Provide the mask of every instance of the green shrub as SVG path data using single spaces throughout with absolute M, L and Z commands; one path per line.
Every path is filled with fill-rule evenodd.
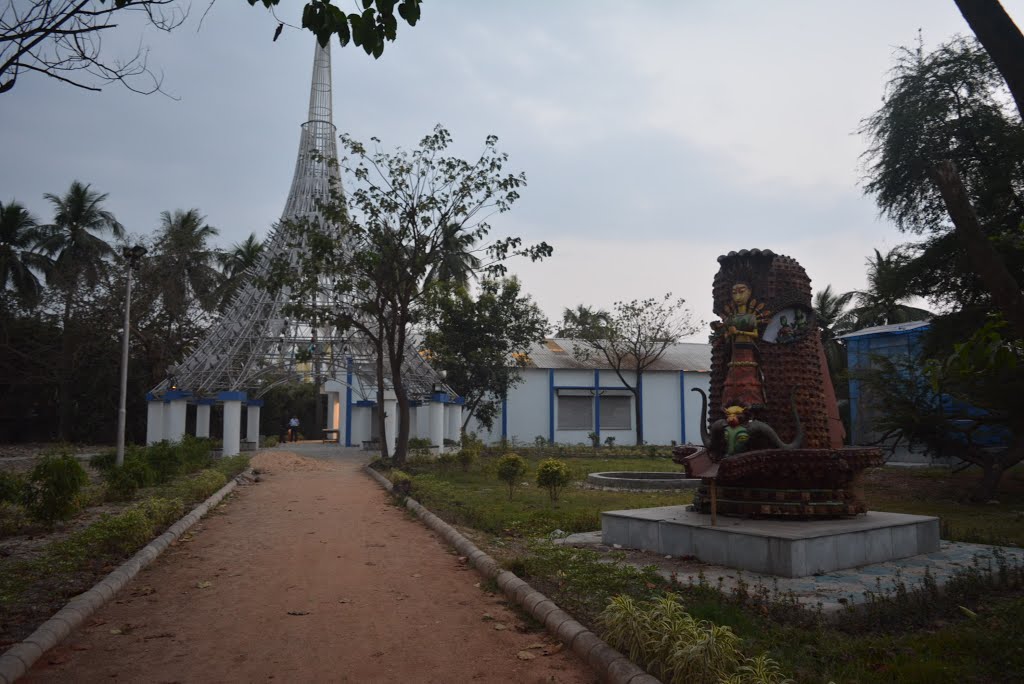
M 163 484 L 182 472 L 182 463 L 180 459 L 180 453 L 175 444 L 163 441 L 144 448 L 145 460 L 154 472 L 156 483 Z
M 153 521 L 149 519 L 144 511 L 137 507 L 132 507 L 116 515 L 104 515 L 79 535 L 69 540 L 69 544 L 82 545 L 80 553 L 87 555 L 112 554 L 124 555 L 133 552 L 152 538 L 155 528 Z
M 392 484 L 392 493 L 399 496 L 410 496 L 412 491 L 412 486 L 413 482 L 410 475 L 400 470 L 391 470 L 389 478 Z
M 264 437 L 262 445 L 263 448 L 272 448 L 277 446 L 280 442 L 279 436 L 274 435 Z
M 213 465 L 212 469 L 223 474 L 226 478 L 231 478 L 246 470 L 250 464 L 250 456 L 247 454 L 239 454 L 234 456 L 216 460 Z
M 781 684 L 790 681 L 780 671 L 777 663 L 763 654 L 755 659 L 744 658 L 740 650 L 740 638 L 728 627 L 697 619 L 686 612 L 677 597 L 670 595 L 647 602 L 637 602 L 629 596 L 614 596 L 599 618 L 606 641 L 664 682 L 671 684 Z
M 451 469 L 457 461 L 456 453 L 448 451 L 440 454 L 437 459 L 438 467 L 443 471 L 447 471 Z
M 26 505 L 29 515 L 35 520 L 51 527 L 56 521 L 69 519 L 77 509 L 77 496 L 88 480 L 86 472 L 74 457 L 66 453 L 59 456 L 47 456 L 33 468 L 29 476 L 26 497 Z
M 113 469 L 116 463 L 116 450 L 106 450 L 92 456 L 89 461 L 90 466 L 101 473 L 106 473 Z
M 206 499 L 226 484 L 227 476 L 221 471 L 214 469 L 208 469 L 199 472 L 193 476 L 180 479 L 170 487 L 170 493 L 175 498 L 179 498 L 188 504 Z
M 509 498 L 511 501 L 515 488 L 527 471 L 527 465 L 525 460 L 516 454 L 505 454 L 498 462 L 497 467 L 497 477 L 507 485 L 509 492 Z
M 153 486 L 157 481 L 157 475 L 146 458 L 144 449 L 131 449 L 126 453 L 124 463 L 120 468 L 114 467 L 104 472 L 104 476 L 107 486 L 107 499 L 113 501 L 126 501 L 132 499 L 140 488 Z
M 547 459 L 539 463 L 536 478 L 537 485 L 548 490 L 549 497 L 552 502 L 557 500 L 560 490 L 571 481 L 571 472 L 567 464 L 563 461 L 555 459 Z
M 26 483 L 23 477 L 15 473 L 11 473 L 4 471 L 0 471 L 0 503 L 21 504 L 24 500 L 26 489 Z
M 464 472 L 468 472 L 473 464 L 476 462 L 478 456 L 478 452 L 469 448 L 462 448 L 456 455 L 456 460 Z
M 0 501 L 0 537 L 5 537 L 21 533 L 29 523 L 29 519 L 23 506 L 10 502 Z
M 209 439 L 185 435 L 182 441 L 174 447 L 178 453 L 181 471 L 185 473 L 193 473 L 208 467 L 211 461 L 210 456 L 211 444 Z
M 137 506 L 156 527 L 161 529 L 169 526 L 181 518 L 185 511 L 185 505 L 181 499 L 173 498 L 150 498 L 140 502 Z

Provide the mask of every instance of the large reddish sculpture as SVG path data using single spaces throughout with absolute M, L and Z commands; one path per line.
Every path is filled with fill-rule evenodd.
M 710 398 L 703 396 L 702 449 L 679 447 L 675 459 L 683 464 L 689 476 L 704 480 L 693 503 L 700 512 L 712 511 L 728 515 L 819 518 L 855 515 L 866 511 L 855 484 L 862 469 L 883 462 L 880 449 L 843 447 L 844 434 L 811 301 L 810 279 L 796 260 L 765 250 L 741 250 L 719 257 L 720 268 L 713 283 L 714 311 L 722 320 L 713 323 Z

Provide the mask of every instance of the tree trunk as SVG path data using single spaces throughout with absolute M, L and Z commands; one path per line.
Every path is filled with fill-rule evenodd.
M 374 342 L 376 357 L 378 424 L 380 456 L 382 461 L 388 462 L 389 454 L 386 435 L 386 423 L 384 411 L 384 396 L 385 392 L 384 371 L 384 347 L 381 335 L 380 336 L 381 328 L 378 326 L 378 335 Z
M 982 45 L 990 56 L 1009 87 L 1022 118 L 1024 118 L 1024 37 L 998 0 L 955 0 L 959 10 Z
M 634 393 L 634 403 L 636 427 L 636 445 L 641 447 L 644 443 L 644 434 L 642 416 L 642 411 L 641 394 L 642 388 L 641 375 L 638 371 L 635 386 L 629 389 Z
M 993 302 L 1010 325 L 1016 338 L 1024 338 L 1024 293 L 983 231 L 975 211 L 967 195 L 967 191 L 953 162 L 947 160 L 938 163 L 934 168 L 932 176 L 939 188 L 955 228 L 956 235 L 966 250 L 972 266 L 991 295 Z

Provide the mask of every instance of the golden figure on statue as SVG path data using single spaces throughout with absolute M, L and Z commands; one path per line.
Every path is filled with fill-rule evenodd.
M 756 341 L 759 336 L 759 326 L 770 317 L 770 312 L 753 298 L 750 284 L 736 281 L 731 290 L 731 303 L 726 306 L 721 321 L 716 323 L 716 332 L 724 336 L 724 340 L 730 344 L 730 348 L 721 404 L 723 410 L 736 406 L 752 411 L 763 409 L 766 404 L 763 378 L 758 361 Z

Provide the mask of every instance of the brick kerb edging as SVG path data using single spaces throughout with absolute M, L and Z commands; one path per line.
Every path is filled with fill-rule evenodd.
M 650 675 L 562 610 L 552 601 L 511 572 L 502 569 L 495 560 L 475 546 L 471 541 L 412 498 L 406 497 L 405 506 L 415 512 L 422 522 L 457 550 L 485 578 L 494 580 L 507 598 L 521 607 L 585 662 L 608 684 L 660 684 L 660 680 Z M 392 492 L 392 482 L 368 465 L 363 469 L 387 491 Z
M 107 602 L 145 567 L 153 561 L 172 543 L 197 522 L 237 486 L 237 478 L 232 478 L 227 484 L 175 523 L 86 592 L 76 596 L 23 641 L 13 646 L 0 656 L 0 684 L 11 684 L 24 675 L 41 656 L 60 642 Z

